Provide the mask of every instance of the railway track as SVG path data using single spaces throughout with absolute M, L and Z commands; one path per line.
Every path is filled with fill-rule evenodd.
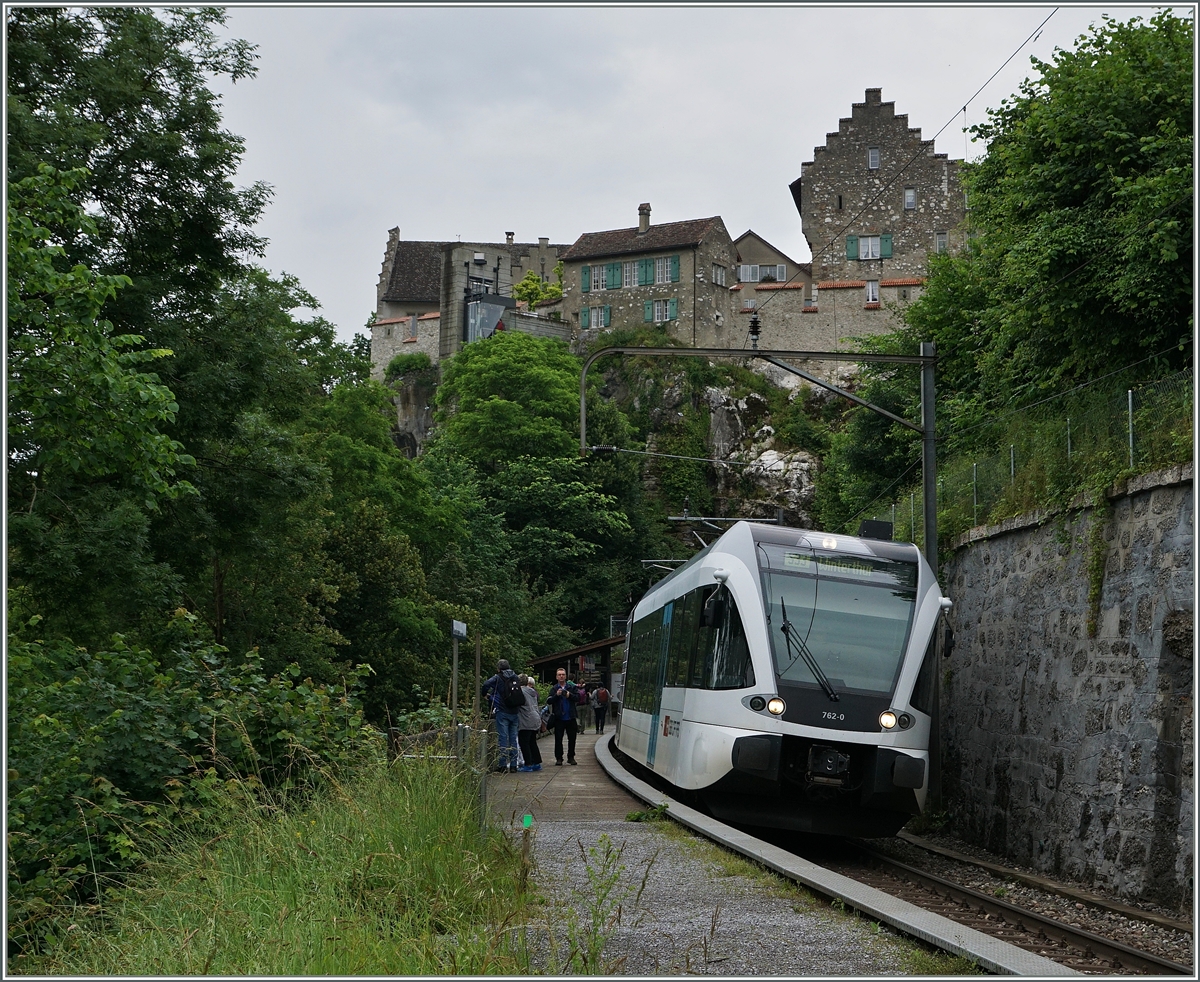
M 1191 967 L 1014 904 L 905 863 L 861 842 L 852 842 L 853 849 L 867 861 L 859 864 L 843 861 L 825 862 L 827 867 L 963 924 L 1087 974 L 1140 974 L 1193 976 Z
M 971 865 L 1007 880 L 1034 880 L 993 863 L 977 863 L 965 856 L 954 857 L 963 869 L 951 879 L 902 861 L 861 840 L 835 840 L 843 845 L 831 850 L 827 839 L 759 829 L 741 829 L 742 837 L 755 836 L 765 846 L 776 846 L 819 866 L 969 928 L 1055 962 L 1072 971 L 1088 974 L 1146 974 L 1162 976 L 1195 976 L 1190 965 L 1121 941 L 1111 930 L 1091 931 L 1075 923 L 1043 914 L 957 882 L 975 875 L 967 871 Z M 1122 904 L 1112 904 L 1123 920 L 1144 917 L 1145 923 L 1177 932 L 1172 952 L 1192 960 L 1192 936 L 1187 925 Z M 670 797 L 660 779 L 614 750 L 620 766 L 654 788 L 659 800 Z M 1072 897 L 1081 896 L 1079 890 L 1042 880 L 1039 887 Z M 1088 897 L 1090 905 L 1104 905 L 1100 898 Z M 907 845 L 916 847 L 919 841 L 907 836 Z M 944 866 L 948 850 L 939 850 Z M 936 938 L 923 937 L 932 944 L 939 944 Z M 1077 901 L 1072 909 L 1085 906 Z

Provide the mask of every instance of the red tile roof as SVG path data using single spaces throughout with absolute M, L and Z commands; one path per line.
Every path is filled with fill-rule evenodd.
M 771 283 L 760 283 L 756 285 L 756 290 L 772 290 L 795 289 L 804 289 L 804 282 Z
M 818 284 L 818 290 L 857 288 L 865 288 L 865 281 L 820 281 Z
M 883 287 L 922 286 L 926 280 L 921 277 L 910 277 L 908 278 L 897 278 L 881 280 L 879 285 Z

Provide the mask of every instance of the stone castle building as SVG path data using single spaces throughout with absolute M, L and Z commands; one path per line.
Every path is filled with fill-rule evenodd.
M 920 294 L 931 253 L 959 250 L 965 239 L 966 204 L 959 180 L 959 161 L 934 152 L 934 141 L 922 139 L 920 128 L 909 128 L 907 114 L 896 115 L 894 102 L 882 102 L 880 88 L 866 89 L 864 102 L 853 104 L 851 116 L 840 119 L 838 131 L 827 134 L 826 145 L 814 148 L 814 159 L 801 164 L 801 175 L 790 187 L 811 252 L 812 300 L 808 314 L 816 334 L 833 337 L 886 333 L 894 327 L 893 314 Z
M 424 352 L 434 364 L 456 353 L 466 341 L 489 334 L 497 325 L 534 334 L 567 337 L 570 329 L 550 318 L 520 310 L 511 298 L 512 288 L 530 269 L 548 283 L 565 245 L 551 243 L 544 236 L 536 243 L 517 243 L 513 233 L 506 233 L 505 243 L 477 243 L 401 240 L 399 227 L 390 231 L 377 288 L 376 318 L 372 326 L 371 353 L 373 377 L 381 378 L 391 358 L 400 353 Z
M 741 346 L 742 331 L 732 321 L 730 287 L 734 285 L 736 251 L 720 216 L 652 225 L 650 204 L 644 203 L 638 207 L 639 223 L 634 227 L 584 234 L 561 255 L 564 262 L 563 319 L 577 331 L 638 327 L 649 324 L 662 324 L 672 335 L 694 346 Z

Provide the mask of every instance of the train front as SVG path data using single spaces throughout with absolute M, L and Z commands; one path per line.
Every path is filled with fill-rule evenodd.
M 727 820 L 830 834 L 876 836 L 893 834 L 924 807 L 929 777 L 929 742 L 936 663 L 933 643 L 942 599 L 931 569 L 914 545 L 759 526 L 752 529 L 773 672 L 774 692 L 762 686 L 739 701 L 764 720 L 763 732 L 736 738 L 731 751 L 733 769 L 704 795 L 714 814 Z

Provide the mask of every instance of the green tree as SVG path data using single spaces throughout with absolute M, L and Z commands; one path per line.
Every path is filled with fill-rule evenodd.
M 572 430 L 577 431 L 580 364 L 561 341 L 515 332 L 500 332 L 485 341 L 468 345 L 445 366 L 436 398 L 443 438 L 484 471 L 497 469 L 501 463 L 535 451 L 540 456 L 567 456 L 573 452 Z
M 988 154 L 967 176 L 972 225 L 977 229 L 975 259 L 987 269 L 990 301 L 982 324 L 988 335 L 981 369 L 1003 379 L 1012 392 L 1033 394 L 1068 381 L 1092 377 L 1112 368 L 1114 357 L 1126 361 L 1176 345 L 1183 363 L 1192 332 L 1193 22 L 1166 9 L 1148 20 L 1105 21 L 1080 38 L 1074 51 L 1058 50 L 1050 63 L 1033 60 L 1040 77 L 1028 81 L 974 130 L 988 142 Z

